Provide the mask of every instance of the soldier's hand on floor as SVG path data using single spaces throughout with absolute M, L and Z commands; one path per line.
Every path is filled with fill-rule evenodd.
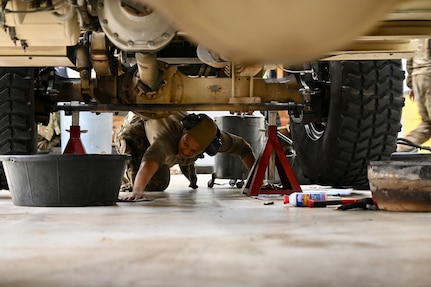
M 139 193 L 135 192 L 132 193 L 132 194 L 123 198 L 122 199 L 122 200 L 127 201 L 134 201 L 143 200 L 147 200 L 147 199 L 144 192 Z

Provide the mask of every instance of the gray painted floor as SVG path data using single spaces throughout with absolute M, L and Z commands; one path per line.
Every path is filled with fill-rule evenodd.
M 71 208 L 23 207 L 13 205 L 8 191 L 0 191 L 0 286 L 58 287 L 65 286 L 262 286 L 431 286 L 431 213 L 406 213 L 365 210 L 338 211 L 331 208 L 299 208 L 284 205 L 282 197 L 276 196 L 253 198 L 242 195 L 239 189 L 230 186 L 227 180 L 215 180 L 225 185 L 216 184 L 212 189 L 206 187 L 210 176 L 201 174 L 198 181 L 200 188 L 196 191 L 189 190 L 183 175 L 175 175 L 167 192 L 149 194 L 157 199 L 151 202 L 119 203 L 115 206 Z M 304 186 L 304 191 L 320 187 Z

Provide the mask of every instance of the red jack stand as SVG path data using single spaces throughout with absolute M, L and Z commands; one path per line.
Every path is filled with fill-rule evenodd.
M 243 193 L 252 196 L 256 196 L 260 194 L 286 194 L 288 195 L 294 192 L 302 192 L 301 188 L 294 172 L 283 151 L 277 135 L 277 127 L 274 125 L 268 125 L 268 138 L 264 149 L 254 164 L 249 174 L 244 188 Z M 275 155 L 275 163 L 281 181 L 284 189 L 277 189 L 273 190 L 261 189 L 266 169 L 267 169 L 273 151 Z
M 70 127 L 70 137 L 68 142 L 63 152 L 63 154 L 86 154 L 85 148 L 84 147 L 81 141 L 80 136 L 81 132 L 79 124 L 79 112 L 72 112 L 72 124 Z

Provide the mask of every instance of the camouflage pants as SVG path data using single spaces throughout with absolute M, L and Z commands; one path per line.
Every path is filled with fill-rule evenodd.
M 431 136 L 431 74 L 421 74 L 419 75 L 413 75 L 412 80 L 413 90 L 418 107 L 419 113 L 421 117 L 421 122 L 419 126 L 415 129 L 410 132 L 405 138 L 419 145 L 427 141 Z
M 119 154 L 130 154 L 131 158 L 127 163 L 120 191 L 131 191 L 133 188 L 133 184 L 141 163 L 142 158 L 145 152 L 150 145 L 145 133 L 144 124 L 142 119 L 138 117 L 135 117 L 131 120 L 125 120 L 117 133 L 115 137 L 115 143 L 116 149 Z M 163 165 L 158 170 L 147 185 L 145 191 L 163 191 L 168 187 L 170 180 L 170 167 L 167 165 Z M 190 182 L 190 187 L 197 188 L 196 182 L 197 182 L 196 170 L 194 165 L 186 166 L 179 166 L 182 172 Z

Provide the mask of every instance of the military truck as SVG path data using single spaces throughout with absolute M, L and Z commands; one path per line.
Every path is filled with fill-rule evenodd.
M 415 48 L 414 39 L 431 35 L 431 2 L 421 0 L 361 0 L 296 1 L 292 0 L 181 1 L 157 0 L 2 0 L 0 11 L 0 154 L 36 154 L 36 123 L 47 121 L 50 112 L 59 110 L 104 112 L 133 110 L 145 117 L 162 117 L 176 110 L 227 111 L 234 113 L 288 110 L 291 117 L 290 126 L 294 148 L 304 176 L 313 183 L 337 186 L 358 186 L 367 184 L 367 166 L 369 161 L 386 159 L 395 151 L 397 135 L 401 128 L 400 119 L 404 102 L 403 89 L 404 72 L 400 60 L 410 56 Z M 266 77 L 271 70 L 284 71 L 280 77 Z M 0 174 L 2 187 L 7 187 L 4 176 Z M 79 75 L 72 78 L 67 70 Z

